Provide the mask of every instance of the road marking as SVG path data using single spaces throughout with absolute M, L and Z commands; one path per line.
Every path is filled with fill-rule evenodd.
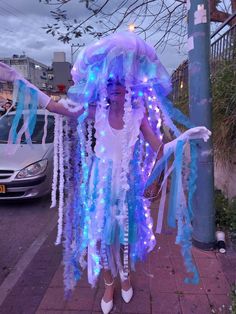
M 7 296 L 11 291 L 14 286 L 27 267 L 39 250 L 40 248 L 51 232 L 55 227 L 57 223 L 57 217 L 56 212 L 55 214 L 49 223 L 34 241 L 28 249 L 23 255 L 14 267 L 13 269 L 3 282 L 0 287 L 0 307 L 2 304 Z

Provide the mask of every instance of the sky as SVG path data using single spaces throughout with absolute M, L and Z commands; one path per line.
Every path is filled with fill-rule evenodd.
M 12 57 L 13 54 L 25 54 L 30 57 L 49 66 L 51 65 L 54 52 L 61 51 L 65 52 L 67 61 L 71 62 L 71 48 L 70 44 L 64 44 L 60 42 L 50 34 L 46 34 L 46 31 L 42 27 L 54 22 L 53 18 L 50 15 L 50 10 L 55 8 L 54 7 L 43 4 L 36 0 L 0 0 L 0 23 L 1 27 L 0 38 L 0 57 Z M 164 52 L 158 51 L 158 55 L 161 61 L 170 74 L 186 57 L 186 52 L 180 54 L 176 47 L 170 46 L 168 45 Z M 70 7 L 70 10 L 74 12 L 74 16 L 78 15 L 78 17 L 85 15 L 87 12 L 83 4 L 79 3 L 79 1 L 74 1 Z

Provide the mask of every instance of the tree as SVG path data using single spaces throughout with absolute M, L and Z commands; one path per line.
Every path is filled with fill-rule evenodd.
M 122 29 L 127 29 L 129 24 L 135 30 L 137 34 L 142 34 L 146 40 L 152 36 L 155 47 L 165 46 L 167 42 L 172 45 L 181 46 L 186 40 L 187 31 L 186 26 L 186 18 L 187 14 L 186 7 L 186 0 L 179 0 L 175 1 L 171 0 L 166 1 L 162 0 L 123 0 L 119 1 L 99 0 L 79 0 L 79 3 L 87 8 L 87 16 L 78 19 L 68 12 L 69 5 L 72 4 L 73 0 L 39 0 L 39 1 L 52 7 L 51 14 L 56 23 L 45 25 L 46 32 L 55 36 L 61 41 L 65 43 L 69 43 L 76 39 L 77 43 L 82 46 L 83 44 L 84 35 L 89 35 L 98 38 Z M 210 0 L 211 14 L 211 20 L 215 22 L 222 22 L 227 19 L 231 11 L 236 9 L 236 0 L 225 0 L 221 1 L 215 0 Z

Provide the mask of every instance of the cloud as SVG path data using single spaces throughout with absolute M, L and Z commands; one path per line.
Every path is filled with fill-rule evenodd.
M 25 46 L 28 48 L 37 49 L 41 49 L 45 47 L 46 46 L 46 42 L 42 41 L 38 40 L 40 41 L 32 42 L 29 43 Z

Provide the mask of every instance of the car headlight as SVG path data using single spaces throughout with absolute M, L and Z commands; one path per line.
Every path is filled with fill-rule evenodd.
M 21 170 L 20 171 L 17 175 L 16 178 L 18 179 L 27 178 L 40 175 L 40 174 L 44 172 L 47 166 L 48 161 L 45 159 L 40 161 L 39 161 L 28 166 Z

